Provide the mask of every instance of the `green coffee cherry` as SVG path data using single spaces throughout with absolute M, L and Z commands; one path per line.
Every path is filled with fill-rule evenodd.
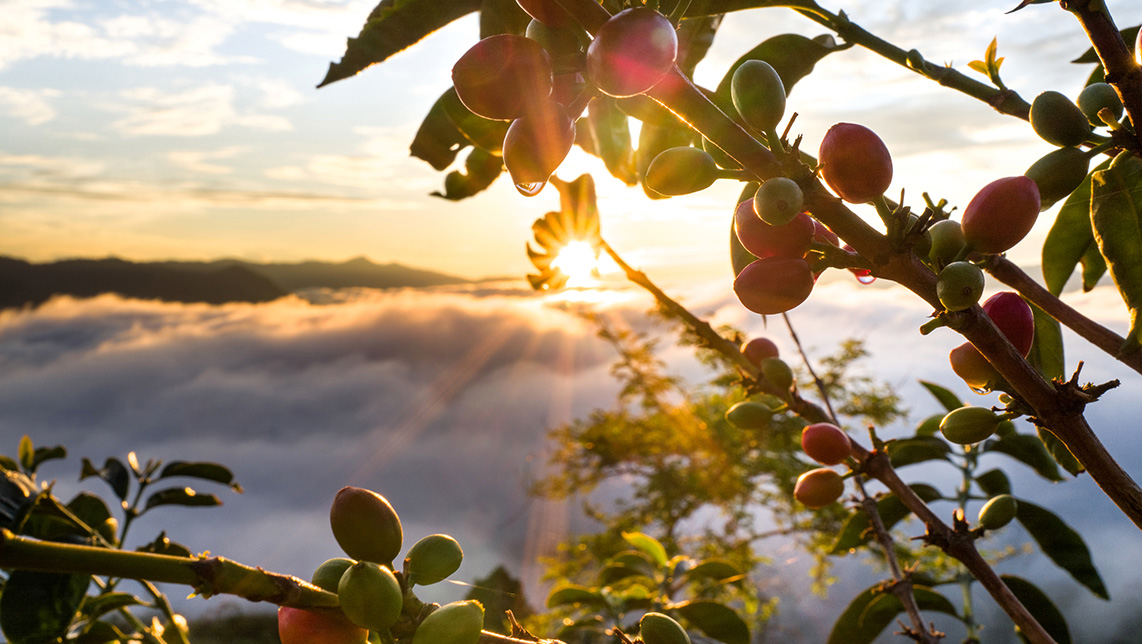
M 463 552 L 458 542 L 450 535 L 434 534 L 421 539 L 410 549 L 406 557 L 405 564 L 410 583 L 429 585 L 444 580 L 458 570 L 463 559 Z
M 685 146 L 666 149 L 653 159 L 647 169 L 645 180 L 647 187 L 662 195 L 674 196 L 688 194 L 702 190 L 712 185 L 717 178 L 718 168 L 713 157 L 703 149 Z
M 751 430 L 763 430 L 769 427 L 773 412 L 770 408 L 763 404 L 749 401 L 743 401 L 734 405 L 726 412 L 725 417 L 730 424 L 737 428 Z
M 324 562 L 316 569 L 311 578 L 311 583 L 327 591 L 334 593 L 338 592 L 339 583 L 346 570 L 355 563 L 353 560 L 345 558 L 333 558 Z
M 391 563 L 400 552 L 403 538 L 402 528 L 398 515 L 385 498 L 376 493 L 366 489 L 346 486 L 338 492 L 331 507 L 330 521 L 333 534 L 340 547 L 352 559 L 383 564 Z
M 969 406 L 965 406 L 948 413 L 940 423 L 940 430 L 948 441 L 965 445 L 979 442 L 991 436 L 996 430 L 1000 422 L 1000 418 L 988 408 Z
M 1066 96 L 1056 91 L 1047 91 L 1038 95 L 1032 103 L 1030 110 L 1030 121 L 1034 130 L 1042 139 L 1059 147 L 1074 147 L 1082 143 L 1091 133 L 1091 126 L 1082 110 Z
M 1040 211 L 1046 210 L 1055 203 L 1069 196 L 1084 180 L 1089 169 L 1090 159 L 1082 149 L 1073 147 L 1066 147 L 1052 151 L 1034 163 L 1025 171 L 1024 175 L 1034 180 L 1040 192 Z
M 794 378 L 792 370 L 786 363 L 779 358 L 767 358 L 762 361 L 760 368 L 761 373 L 766 380 L 778 389 L 785 391 L 789 390 L 793 386 Z
M 338 585 L 338 593 L 341 609 L 349 620 L 361 627 L 376 631 L 383 631 L 393 625 L 399 619 L 403 605 L 403 595 L 400 584 L 393 573 L 387 568 L 368 561 L 360 561 L 346 569 Z
M 762 184 L 755 194 L 753 203 L 755 212 L 763 221 L 772 226 L 780 226 L 790 223 L 796 216 L 802 212 L 804 195 L 799 185 L 791 179 L 783 177 L 775 177 Z
M 939 300 L 948 311 L 959 311 L 967 309 L 978 302 L 984 289 L 985 279 L 982 270 L 970 262 L 958 261 L 950 264 L 940 271 L 936 287 Z
M 1002 494 L 992 498 L 979 510 L 978 521 L 979 525 L 988 530 L 996 530 L 1005 526 L 1016 517 L 1018 506 L 1017 500 L 1009 494 Z
M 1104 108 L 1110 109 L 1115 119 L 1121 119 L 1124 109 L 1121 99 L 1112 85 L 1104 83 L 1093 83 L 1084 88 L 1077 98 L 1077 104 L 1093 127 L 1102 127 L 1107 126 L 1099 116 L 1099 111 Z
M 445 604 L 428 615 L 418 626 L 412 638 L 412 644 L 476 644 L 480 638 L 484 617 L 484 607 L 475 599 Z
M 692 644 L 688 634 L 677 621 L 664 614 L 655 612 L 650 612 L 643 615 L 639 623 L 639 635 L 644 644 Z
M 928 257 L 932 266 L 938 271 L 954 261 L 966 244 L 960 223 L 953 220 L 945 220 L 934 223 L 929 229 L 931 244 Z
M 746 123 L 757 130 L 768 133 L 775 130 L 783 117 L 786 104 L 786 92 L 780 77 L 771 65 L 761 60 L 747 60 L 735 70 L 731 80 L 731 98 L 736 109 Z

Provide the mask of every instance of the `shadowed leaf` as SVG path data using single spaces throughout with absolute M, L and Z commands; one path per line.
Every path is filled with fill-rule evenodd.
M 1094 566 L 1088 548 L 1080 535 L 1053 513 L 1028 501 L 1018 499 L 1017 518 L 1043 551 L 1052 561 L 1065 570 L 1077 581 L 1088 588 L 1094 594 L 1103 599 L 1109 599 L 1108 592 L 1097 570 Z
M 1010 575 L 1000 575 L 1001 579 L 1038 622 L 1058 644 L 1071 644 L 1071 639 L 1065 618 L 1045 593 L 1032 583 L 1021 578 Z

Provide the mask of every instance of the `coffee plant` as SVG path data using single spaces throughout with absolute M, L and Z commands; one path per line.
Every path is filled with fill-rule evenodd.
M 569 279 L 557 262 L 562 250 L 581 243 L 613 259 L 629 280 L 646 290 L 716 374 L 709 386 L 685 387 L 663 373 L 646 339 L 599 324 L 620 355 L 614 374 L 625 384 L 616 407 L 554 431 L 556 475 L 536 483 L 534 493 L 557 497 L 585 493 L 620 475 L 634 488 L 632 497 L 610 509 L 586 506 L 605 529 L 567 545 L 564 558 L 550 562 L 555 585 L 546 602 L 552 613 L 513 625 L 508 636 L 482 630 L 485 609 L 476 601 L 425 606 L 412 591 L 454 573 L 463 552 L 454 538 L 439 534 L 404 551 L 398 514 L 379 493 L 346 487 L 332 502 L 331 531 L 347 556 L 321 565 L 311 583 L 172 548 L 162 537 L 145 553 L 118 548 L 133 517 L 158 505 L 211 505 L 217 498 L 171 489 L 143 497 L 143 489 L 166 476 L 190 476 L 232 486 L 229 470 L 209 463 L 85 465 L 83 474 L 107 480 L 125 508 L 121 522 L 94 496 L 63 504 L 33 479 L 37 466 L 64 452 L 21 443 L 18 459 L 6 459 L 1 569 L 10 570 L 0 602 L 0 624 L 10 641 L 185 641 L 185 630 L 150 582 L 188 583 L 203 595 L 231 593 L 279 604 L 282 641 L 455 643 L 540 641 L 680 643 L 710 640 L 738 644 L 761 638 L 774 602 L 755 583 L 768 535 L 756 530 L 760 511 L 817 558 L 821 581 L 830 558 L 872 552 L 889 577 L 858 594 L 836 618 L 829 642 L 870 642 L 896 621 L 902 636 L 922 643 L 944 640 L 923 612 L 943 613 L 963 624 L 966 642 L 980 641 L 972 596 L 977 584 L 1005 611 L 1022 639 L 1034 643 L 1071 642 L 1069 627 L 1050 597 L 1026 579 L 998 574 L 992 566 L 1003 554 L 980 552 L 977 540 L 1017 520 L 1049 560 L 1098 598 L 1109 596 L 1081 535 L 1013 486 L 1003 468 L 981 470 L 981 455 L 1001 455 L 1053 482 L 1085 472 L 1133 523 L 1142 528 L 1142 490 L 1105 448 L 1083 413 L 1119 382 L 1087 383 L 1064 369 L 1062 325 L 1129 369 L 1142 374 L 1142 139 L 1136 125 L 1142 110 L 1139 29 L 1122 29 L 1101 0 L 1023 0 L 1012 11 L 1067 11 L 1093 45 L 1075 61 L 1095 66 L 1080 93 L 1045 92 L 1029 101 L 1003 82 L 996 40 L 964 72 L 887 41 L 813 0 L 382 0 L 319 86 L 353 77 L 459 18 L 479 13 L 480 39 L 458 60 L 410 145 L 412 154 L 444 174 L 441 198 L 456 200 L 477 196 L 504 173 L 524 198 L 557 191 L 560 208 L 535 220 L 527 253 L 537 272 L 527 276 L 535 290 L 561 289 Z M 899 401 L 873 380 L 853 379 L 846 371 L 862 354 L 854 344 L 818 364 L 779 356 L 774 342 L 713 328 L 628 264 L 603 236 L 593 176 L 562 179 L 556 173 L 574 146 L 601 159 L 611 177 L 656 199 L 699 192 L 722 180 L 741 184 L 740 196 L 726 207 L 734 291 L 746 310 L 782 319 L 801 348 L 787 313 L 811 297 L 819 275 L 829 269 L 849 270 L 864 284 L 878 279 L 905 288 L 933 309 L 920 334 L 958 332 L 966 341 L 949 354 L 950 370 L 986 401 L 973 405 L 933 382 L 922 383 L 944 408 L 906 436 L 885 441 L 876 431 L 901 415 Z M 964 205 L 908 195 L 886 195 L 894 174 L 891 151 L 878 134 L 860 123 L 838 123 L 822 134 L 818 150 L 803 150 L 790 91 L 823 59 L 857 47 L 1023 122 L 1054 149 L 1019 175 L 996 177 Z M 692 77 L 721 25 L 752 8 L 794 12 L 831 32 L 811 38 L 792 33 L 765 38 L 728 68 L 715 88 L 698 87 Z M 1121 337 L 1058 299 L 1079 266 L 1084 290 L 1109 273 L 1129 312 L 1129 331 Z M 1043 212 L 1061 201 L 1042 250 L 1042 285 L 1003 254 L 1026 237 Z M 920 463 L 954 469 L 961 482 L 954 490 L 902 479 L 898 471 Z M 703 535 L 686 534 L 684 520 L 714 508 L 725 522 Z M 148 601 L 113 590 L 126 578 L 142 580 Z M 160 611 L 149 625 L 132 616 L 137 605 Z M 880 221 L 869 223 L 850 208 L 870 203 Z M 987 282 L 1010 289 L 980 303 Z M 923 534 L 902 533 L 909 516 L 923 524 Z M 1019 432 L 1012 420 L 1029 419 L 1035 432 Z M 960 603 L 950 601 L 945 586 L 959 589 Z

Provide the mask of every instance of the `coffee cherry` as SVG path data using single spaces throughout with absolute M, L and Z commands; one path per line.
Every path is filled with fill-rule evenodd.
M 850 456 L 852 447 L 851 441 L 846 433 L 834 424 L 828 423 L 817 423 L 806 426 L 802 431 L 801 442 L 802 449 L 807 456 L 824 465 L 836 465 L 842 463 Z
M 827 185 L 841 198 L 851 203 L 863 203 L 870 202 L 884 194 L 891 183 L 893 172 L 891 156 L 882 140 L 869 128 L 856 124 L 840 123 L 829 128 L 821 143 L 818 157 L 821 175 Z
M 553 26 L 538 20 L 533 19 L 528 25 L 525 31 L 526 37 L 537 42 L 547 51 L 550 58 L 555 59 L 564 56 L 580 54 L 583 49 L 578 30 L 572 27 L 564 26 Z
M 764 133 L 775 131 L 783 117 L 786 106 L 786 92 L 780 76 L 769 63 L 755 59 L 745 61 L 735 70 L 731 80 L 731 98 L 737 112 L 748 125 Z
M 875 277 L 870 269 L 860 268 L 849 268 L 848 270 L 855 276 L 858 282 L 865 285 L 870 284 L 875 281 Z M 842 249 L 850 253 L 855 253 L 855 249 L 848 244 L 843 244 Z
M 844 481 L 840 474 L 830 468 L 819 468 L 801 474 L 795 485 L 794 492 L 794 497 L 805 506 L 812 509 L 822 508 L 837 501 L 844 492 Z
M 764 404 L 748 401 L 744 401 L 735 404 L 725 413 L 725 419 L 736 428 L 750 430 L 763 430 L 768 428 L 774 412 Z
M 1090 84 L 1081 91 L 1077 99 L 1078 106 L 1087 118 L 1090 124 L 1095 127 L 1105 127 L 1106 125 L 1099 116 L 1099 111 L 1104 108 L 1110 109 L 1115 119 L 1121 119 L 1124 109 L 1121 99 L 1114 87 L 1104 82 Z
M 324 562 L 316 569 L 311 578 L 311 583 L 327 591 L 335 593 L 338 592 L 339 583 L 346 570 L 355 563 L 353 560 L 344 558 L 333 558 Z
M 760 365 L 760 371 L 765 380 L 778 389 L 784 391 L 791 389 L 794 383 L 794 375 L 789 365 L 779 358 L 765 358 Z
M 360 561 L 346 569 L 338 585 L 338 593 L 341 609 L 349 620 L 361 627 L 376 631 L 386 630 L 395 623 L 400 616 L 403 603 L 403 594 L 399 582 L 388 568 L 366 561 Z
M 953 371 L 971 387 L 978 389 L 988 388 L 989 384 L 998 380 L 1002 377 L 986 358 L 970 343 L 965 343 L 950 351 L 949 360 Z
M 952 411 L 945 416 L 940 424 L 940 430 L 944 437 L 951 442 L 964 445 L 980 442 L 994 434 L 1000 422 L 1000 418 L 988 408 L 969 406 L 965 406 Z
M 938 271 L 949 264 L 958 256 L 965 246 L 964 236 L 959 222 L 952 220 L 945 220 L 934 223 L 929 229 L 931 244 L 928 257 L 934 269 Z
M 985 278 L 981 269 L 969 262 L 959 261 L 947 265 L 939 274 L 936 288 L 938 297 L 940 301 L 948 311 L 961 311 L 969 308 L 979 301 L 985 285 Z
M 787 225 L 773 226 L 763 221 L 758 217 L 754 208 L 754 201 L 750 199 L 740 203 L 735 211 L 734 220 L 735 232 L 743 247 L 759 259 L 772 257 L 801 258 L 809 251 L 815 231 L 812 218 L 804 213 L 797 214 Z
M 767 338 L 761 337 L 757 337 L 745 342 L 741 347 L 741 352 L 755 365 L 760 366 L 762 360 L 766 358 L 775 358 L 779 356 L 779 351 L 777 345 L 772 341 Z
M 1027 169 L 1024 175 L 1034 180 L 1040 192 L 1040 211 L 1045 210 L 1055 203 L 1069 196 L 1084 180 L 1089 169 L 1090 159 L 1084 151 L 1078 148 L 1067 147 L 1055 150 L 1042 157 Z
M 688 634 L 677 621 L 664 614 L 655 612 L 650 612 L 643 615 L 639 622 L 639 637 L 644 644 L 691 644 L 691 640 Z
M 575 26 L 575 19 L 563 9 L 556 0 L 516 0 L 520 7 L 529 15 L 536 20 L 553 27 Z
M 278 609 L 278 632 L 282 644 L 367 644 L 368 629 L 359 627 L 351 622 L 342 614 L 335 610 L 309 610 L 283 606 Z
M 1023 175 L 998 179 L 988 184 L 973 197 L 964 212 L 961 225 L 966 242 L 975 251 L 986 254 L 994 254 L 1006 251 L 1023 239 L 1033 226 L 1040 210 L 1040 197 L 1038 187 L 1034 180 Z
M 811 241 L 814 242 L 831 244 L 840 247 L 840 242 L 839 237 L 832 231 L 815 219 L 813 219 L 814 233 Z
M 1001 292 L 992 296 L 983 303 L 982 307 L 1002 333 L 1024 357 L 1028 355 L 1033 344 L 1035 327 L 1034 316 L 1029 304 L 1020 296 L 1013 292 Z
M 686 146 L 668 148 L 657 155 L 651 162 L 646 172 L 645 181 L 647 187 L 662 195 L 674 196 L 688 194 L 702 190 L 713 184 L 718 175 L 718 168 L 712 156 L 704 150 Z
M 678 40 L 674 27 L 666 17 L 654 10 L 642 7 L 637 7 L 624 10 L 613 16 L 599 28 L 587 50 L 586 69 L 588 78 L 603 93 L 620 98 L 641 94 L 656 85 L 673 68 L 678 50 Z
M 402 528 L 398 515 L 385 498 L 372 491 L 355 487 L 344 487 L 336 495 L 330 510 L 330 521 L 333 534 L 340 547 L 351 559 L 381 563 L 389 563 L 399 554 L 403 537 Z
M 412 638 L 412 644 L 477 644 L 480 638 L 484 620 L 484 608 L 477 600 L 468 600 L 448 603 L 430 613 L 418 626 Z
M 803 260 L 779 257 L 771 257 L 755 261 L 744 268 L 734 281 L 734 290 L 742 304 L 751 311 L 764 315 L 772 315 L 785 312 L 795 307 L 807 299 L 812 290 L 814 282 L 808 263 Z
M 799 185 L 793 180 L 783 177 L 775 177 L 764 182 L 756 192 L 753 201 L 754 209 L 758 217 L 766 223 L 772 226 L 782 226 L 790 223 L 796 216 L 802 212 L 803 200 L 803 193 Z
M 1038 95 L 1031 104 L 1029 117 L 1033 129 L 1042 139 L 1059 147 L 1072 147 L 1080 145 L 1091 133 L 1091 125 L 1082 110 L 1064 95 L 1056 91 L 1047 91 Z
M 546 100 L 551 92 L 553 79 L 549 56 L 540 44 L 523 36 L 508 34 L 500 34 L 483 39 L 463 54 L 452 69 L 453 84 L 461 101 L 473 113 L 488 119 L 509 120 L 523 116 L 531 106 Z
M 1013 496 L 1006 494 L 1001 494 L 990 499 L 980 510 L 978 516 L 978 522 L 981 527 L 990 530 L 997 530 L 1009 524 L 1016 516 L 1018 508 L 1017 500 Z
M 503 148 L 503 160 L 513 182 L 524 196 L 535 196 L 567 156 L 574 142 L 575 124 L 560 104 L 547 100 L 543 105 L 527 115 L 513 121 L 505 136 Z
M 410 583 L 429 585 L 442 581 L 457 571 L 462 563 L 463 552 L 458 542 L 450 535 L 435 534 L 420 539 L 407 553 L 405 561 Z

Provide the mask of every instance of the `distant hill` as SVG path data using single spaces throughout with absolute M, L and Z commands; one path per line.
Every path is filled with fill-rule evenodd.
M 468 283 L 466 279 L 394 264 L 376 264 L 363 257 L 340 263 L 316 262 L 262 264 L 235 260 L 221 260 L 209 262 L 166 262 L 136 263 L 114 258 L 66 260 L 41 264 L 0 256 L 0 309 L 42 304 L 53 296 L 93 297 L 105 293 L 115 293 L 127 297 L 189 303 L 264 302 L 276 299 L 303 288 L 335 288 L 358 287 L 378 288 L 419 287 Z

